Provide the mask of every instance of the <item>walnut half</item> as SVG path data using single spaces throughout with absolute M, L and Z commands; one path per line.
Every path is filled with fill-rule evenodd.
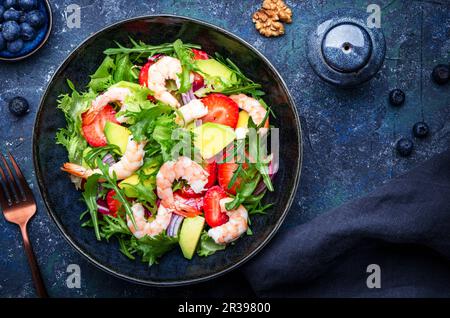
M 257 30 L 263 35 L 267 37 L 275 37 L 284 34 L 284 26 L 280 21 L 279 23 L 278 19 L 272 15 L 270 11 L 268 12 L 264 9 L 260 9 L 254 13 L 253 17 L 253 21 Z
M 273 12 L 272 15 L 277 15 L 279 20 L 286 23 L 291 23 L 292 21 L 292 10 L 285 4 L 283 0 L 264 0 L 262 6 L 262 8 Z
M 292 12 L 290 8 L 286 6 L 283 0 L 264 0 L 262 6 L 258 11 L 254 13 L 252 19 L 255 24 L 256 29 L 263 35 L 267 37 L 275 37 L 284 34 L 284 26 L 282 22 L 291 23 L 292 21 Z

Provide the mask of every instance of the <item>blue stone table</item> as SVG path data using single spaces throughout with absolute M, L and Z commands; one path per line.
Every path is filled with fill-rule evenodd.
M 450 141 L 450 86 L 437 86 L 429 79 L 434 64 L 450 62 L 450 2 L 446 0 L 421 1 L 401 0 L 354 1 L 310 0 L 287 0 L 293 11 L 293 24 L 286 26 L 286 33 L 283 37 L 269 39 L 261 37 L 254 27 L 250 17 L 263 1 L 251 0 L 165 0 L 155 1 L 103 0 L 52 0 L 54 14 L 54 29 L 47 45 L 32 58 L 15 64 L 0 64 L 0 151 L 11 150 L 22 167 L 39 203 L 38 212 L 29 225 L 30 236 L 50 295 L 56 297 L 203 296 L 211 295 L 228 296 L 251 295 L 251 289 L 243 283 L 243 277 L 236 271 L 214 281 L 190 287 L 162 289 L 134 285 L 110 276 L 86 262 L 63 238 L 49 217 L 38 192 L 32 161 L 32 128 L 38 103 L 51 76 L 69 53 L 93 32 L 122 19 L 145 14 L 171 13 L 201 19 L 225 28 L 246 40 L 267 56 L 280 72 L 294 97 L 302 122 L 304 134 L 304 162 L 300 186 L 290 213 L 280 231 L 297 224 L 307 222 L 316 216 L 346 201 L 363 195 L 390 179 L 447 148 Z M 318 17 L 343 6 L 364 10 L 373 1 L 382 7 L 381 25 L 387 41 L 386 60 L 380 72 L 367 84 L 354 90 L 338 90 L 323 83 L 313 72 L 306 59 L 304 43 L 307 29 Z M 0 297 L 34 297 L 35 293 L 18 228 L 0 217 Z M 413 124 L 424 119 L 431 126 L 431 134 L 426 140 L 414 140 L 415 150 L 411 157 L 405 159 L 397 156 L 392 145 L 402 136 L 410 137 Z M 8 112 L 7 101 L 15 95 L 22 95 L 30 101 L 32 111 L 23 118 L 15 118 Z M 81 28 L 67 28 L 63 10 L 73 2 L 81 6 Z M 69 264 L 78 264 L 81 269 L 81 288 L 68 288 L 65 281 L 69 275 L 66 271 Z M 389 107 L 387 98 L 389 90 L 401 87 L 406 93 L 406 104 L 400 108 Z M 236 294 L 238 285 L 240 294 Z

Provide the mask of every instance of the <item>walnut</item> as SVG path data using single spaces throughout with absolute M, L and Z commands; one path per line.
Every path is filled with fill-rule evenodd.
M 284 34 L 284 26 L 282 22 L 291 23 L 292 21 L 292 13 L 291 9 L 287 7 L 285 3 L 281 0 L 264 0 L 262 6 L 258 11 L 254 13 L 253 17 L 253 21 L 257 30 L 263 35 L 267 37 L 278 36 Z
M 272 12 L 272 16 L 277 15 L 279 20 L 283 22 L 290 23 L 292 22 L 292 10 L 285 4 L 283 0 L 264 0 L 262 6 L 262 8 Z
M 284 34 L 284 26 L 279 20 L 276 14 L 275 15 L 271 12 L 264 9 L 260 9 L 254 13 L 253 17 L 253 21 L 257 30 L 263 35 L 267 37 L 275 37 Z

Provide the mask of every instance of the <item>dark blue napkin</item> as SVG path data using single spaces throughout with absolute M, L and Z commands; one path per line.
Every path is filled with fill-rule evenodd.
M 450 297 L 450 150 L 428 161 L 405 175 L 395 178 L 372 193 L 360 199 L 350 202 L 317 217 L 310 222 L 279 233 L 267 247 L 243 268 L 243 272 L 258 296 L 288 297 Z M 376 273 L 372 268 L 366 269 L 371 264 L 379 267 L 380 288 L 369 288 L 367 282 L 369 277 L 369 287 L 374 287 L 377 277 L 369 275 Z

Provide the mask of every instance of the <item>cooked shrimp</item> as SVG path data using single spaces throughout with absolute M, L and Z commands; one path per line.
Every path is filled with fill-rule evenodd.
M 121 106 L 121 111 L 123 111 L 127 108 L 124 102 L 127 96 L 131 95 L 131 91 L 125 87 L 110 87 L 109 89 L 92 101 L 91 106 L 86 113 L 84 119 L 86 125 L 93 121 L 96 115 L 109 103 L 114 102 L 118 102 Z M 116 119 L 120 122 L 125 122 L 127 118 L 121 117 Z
M 209 174 L 202 168 L 202 166 L 187 157 L 181 156 L 175 161 L 169 161 L 164 163 L 161 167 L 156 176 L 157 194 L 161 200 L 161 204 L 166 206 L 166 208 L 177 209 L 172 189 L 172 185 L 174 181 L 181 178 L 187 181 L 195 193 L 200 193 L 204 188 L 208 181 Z
M 146 235 L 151 236 L 155 236 L 166 230 L 171 220 L 172 212 L 161 204 L 158 209 L 156 216 L 154 220 L 149 222 L 146 217 L 144 207 L 139 203 L 134 203 L 131 208 L 136 225 L 136 228 L 133 224 L 131 219 L 127 214 L 127 223 L 128 227 L 135 237 L 139 239 Z
M 244 94 L 240 94 L 234 95 L 229 96 L 232 100 L 236 102 L 240 108 L 246 111 L 252 119 L 256 125 L 260 125 L 266 116 L 267 110 L 260 104 L 258 100 L 255 99 Z M 267 119 L 263 127 L 268 128 L 269 122 Z
M 144 149 L 145 143 L 141 142 L 139 143 L 131 139 L 131 135 L 125 152 L 120 160 L 109 167 L 109 173 L 111 177 L 116 174 L 118 180 L 124 179 L 132 175 L 136 171 L 143 165 L 143 160 L 145 152 Z M 86 179 L 94 174 L 101 174 L 100 169 L 91 169 L 72 163 L 68 162 L 63 165 L 62 170 L 71 174 L 78 177 Z
M 148 81 L 147 85 L 149 89 L 153 92 L 156 99 L 173 107 L 179 107 L 180 105 L 179 101 L 169 92 L 166 86 L 166 80 L 174 80 L 179 88 L 179 81 L 178 74 L 182 73 L 181 63 L 178 59 L 168 56 L 164 56 L 155 63 L 151 65 L 148 71 Z
M 185 105 L 179 108 L 179 110 L 181 114 L 181 116 L 180 117 L 177 113 L 177 117 L 175 120 L 177 124 L 181 125 L 185 125 L 196 119 L 200 118 L 204 116 L 208 113 L 208 109 L 207 108 L 200 100 L 196 99 L 194 99 Z
M 221 210 L 227 214 L 229 218 L 227 222 L 219 226 L 212 228 L 208 231 L 208 235 L 218 244 L 227 244 L 239 238 L 242 234 L 246 232 L 248 228 L 248 213 L 244 206 L 240 205 L 237 209 L 229 211 L 225 210 L 225 204 L 232 201 L 232 198 L 224 198 L 219 201 L 220 206 Z

